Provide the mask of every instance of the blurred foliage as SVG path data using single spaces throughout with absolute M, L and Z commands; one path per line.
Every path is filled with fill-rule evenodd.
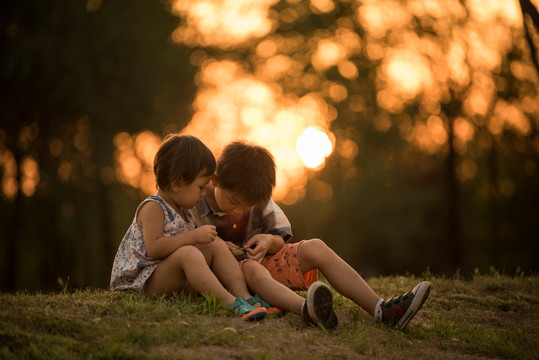
M 4 195 L 0 203 L 1 223 L 1 288 L 54 288 L 58 277 L 69 278 L 73 284 L 106 286 L 117 245 L 132 217 L 140 194 L 114 182 L 113 136 L 120 131 L 138 131 L 150 127 L 155 131 L 177 131 L 188 119 L 190 97 L 194 90 L 192 66 L 188 63 L 189 51 L 171 43 L 169 36 L 179 21 L 159 1 L 106 1 L 94 12 L 91 1 L 8 1 L 1 4 L 2 52 L 1 114 L 0 147 L 5 160 L 9 150 L 18 165 L 26 157 L 34 158 L 39 165 L 39 183 L 34 195 L 27 197 L 19 186 L 11 196 Z M 16 180 L 22 180 L 23 173 L 15 171 Z M 2 172 L 6 180 L 7 167 L 4 161 Z M 163 129 L 169 123 L 175 123 L 178 127 Z
M 373 1 L 269 1 L 256 3 L 267 9 L 271 23 L 266 33 L 234 40 L 221 26 L 222 36 L 198 36 L 185 9 L 198 1 L 57 1 L 9 1 L 0 5 L 1 44 L 0 129 L 0 175 L 2 182 L 0 205 L 0 289 L 52 289 L 68 278 L 72 286 L 108 286 L 113 256 L 144 192 L 123 183 L 115 157 L 117 134 L 137 134 L 148 130 L 160 136 L 184 129 L 193 114 L 192 103 L 198 99 L 204 64 L 226 60 L 237 63 L 252 76 L 291 98 L 316 93 L 326 106 L 329 130 L 334 134 L 335 149 L 322 170 L 309 170 L 309 182 L 298 190 L 297 203 L 283 206 L 291 221 L 296 239 L 320 237 L 364 275 L 430 271 L 454 273 L 454 269 L 497 268 L 537 270 L 539 259 L 539 136 L 538 81 L 523 28 L 498 15 L 480 22 L 471 2 L 432 2 L 420 16 L 409 8 L 423 2 L 383 1 L 378 9 Z M 322 57 L 333 49 L 343 50 L 332 62 Z M 291 66 L 275 75 L 270 64 Z M 523 17 L 528 30 L 537 32 L 528 16 Z M 222 46 L 214 42 L 223 38 L 232 42 Z M 413 53 L 407 64 L 398 61 Z M 213 137 L 229 136 L 215 131 Z M 486 23 L 496 26 L 485 31 Z

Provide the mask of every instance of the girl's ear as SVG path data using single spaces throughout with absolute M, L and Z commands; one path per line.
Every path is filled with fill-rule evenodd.
M 212 176 L 210 182 L 211 180 L 211 184 L 215 187 L 216 187 L 218 182 L 216 178 L 214 177 L 216 176 Z
M 182 184 L 183 186 L 183 181 L 181 180 L 174 180 L 171 184 L 170 189 L 175 192 L 177 192 Z

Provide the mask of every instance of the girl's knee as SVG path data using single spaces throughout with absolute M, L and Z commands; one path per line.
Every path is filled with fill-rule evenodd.
M 204 259 L 203 254 L 194 246 L 190 245 L 186 245 L 177 249 L 171 254 L 168 256 L 172 259 L 178 262 L 182 262 L 190 260 L 195 260 Z
M 250 282 L 254 281 L 258 281 L 269 275 L 269 272 L 263 265 L 256 261 L 252 260 L 249 260 L 242 263 L 242 270 L 247 281 Z
M 212 255 L 228 250 L 228 246 L 227 245 L 222 239 L 217 238 L 211 242 L 207 244 L 200 245 L 198 246 L 200 250 L 204 253 L 207 253 Z

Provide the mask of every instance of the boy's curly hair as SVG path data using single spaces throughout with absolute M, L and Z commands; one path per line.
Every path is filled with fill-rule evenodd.
M 154 159 L 154 171 L 158 188 L 169 191 L 171 184 L 175 181 L 183 181 L 188 184 L 192 183 L 201 172 L 204 171 L 204 175 L 209 176 L 213 175 L 216 165 L 215 159 L 210 149 L 197 138 L 189 135 L 167 135 L 163 143 L 157 152 Z
M 276 183 L 275 163 L 272 155 L 266 148 L 243 141 L 235 141 L 226 146 L 218 160 L 215 175 L 220 187 L 236 194 L 246 201 L 249 205 L 253 205 L 267 202 L 270 198 Z

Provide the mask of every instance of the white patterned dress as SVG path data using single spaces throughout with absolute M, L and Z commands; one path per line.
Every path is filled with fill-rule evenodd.
M 145 246 L 142 228 L 137 223 L 138 213 L 144 203 L 151 201 L 157 202 L 162 207 L 165 217 L 163 236 L 174 236 L 195 229 L 195 225 L 192 214 L 188 210 L 184 210 L 188 220 L 187 221 L 175 210 L 170 206 L 158 195 L 153 195 L 144 200 L 137 208 L 133 221 L 120 244 L 119 248 L 114 260 L 111 276 L 110 286 L 111 290 L 131 290 L 142 294 L 146 282 L 153 272 L 161 260 L 150 257 Z

